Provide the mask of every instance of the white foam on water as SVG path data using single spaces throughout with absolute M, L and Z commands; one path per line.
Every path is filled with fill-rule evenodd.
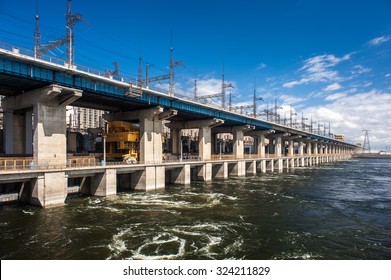
M 127 250 L 124 238 L 124 236 L 129 235 L 133 232 L 132 231 L 131 228 L 127 228 L 114 235 L 113 234 L 112 241 L 109 245 L 108 243 L 108 247 L 112 252 L 112 254 L 107 258 L 110 259 L 120 256 L 121 253 L 126 251 Z
M 99 204 L 101 203 L 106 199 L 102 198 L 90 198 L 89 204 Z
M 137 250 L 133 251 L 132 259 L 151 260 L 173 259 L 177 259 L 185 255 L 185 250 L 186 240 L 179 238 L 180 237 L 170 235 L 166 233 L 157 235 L 150 241 L 143 244 Z M 173 244 L 177 244 L 178 248 L 176 254 L 160 254 L 160 248 L 166 244 L 172 244 L 170 245 L 172 248 Z M 154 251 L 155 254 L 147 254 L 142 252 L 154 247 L 157 247 Z
M 75 230 L 82 231 L 86 231 L 91 229 L 88 227 L 77 227 L 79 228 L 75 228 Z
M 34 215 L 34 212 L 23 210 L 22 211 L 23 213 L 31 215 Z
M 224 248 L 224 251 L 226 255 L 230 254 L 231 253 L 235 253 L 240 252 L 243 244 L 243 240 L 242 238 L 238 238 L 234 243 L 230 244 Z

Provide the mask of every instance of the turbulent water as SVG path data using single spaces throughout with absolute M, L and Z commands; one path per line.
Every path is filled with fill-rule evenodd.
M 362 159 L 352 160 L 310 168 L 297 168 L 293 172 L 281 174 L 268 174 L 223 180 L 215 180 L 211 183 L 193 183 L 189 186 L 168 186 L 165 191 L 152 193 L 120 193 L 114 198 L 73 197 L 67 199 L 65 208 L 41 209 L 28 206 L 9 205 L 0 207 L 0 259 L 7 259 L 391 259 L 391 160 Z

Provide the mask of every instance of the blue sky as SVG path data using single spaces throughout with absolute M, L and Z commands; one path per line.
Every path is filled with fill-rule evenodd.
M 255 79 L 258 95 L 265 99 L 258 104 L 260 110 L 270 107 L 277 98 L 282 116 L 289 114 L 291 109 L 299 115 L 303 113 L 321 124 L 331 122 L 332 133 L 344 133 L 348 142 L 363 143 L 363 129 L 370 129 L 371 145 L 373 149 L 391 148 L 391 1 L 381 0 L 357 1 L 311 0 L 241 1 L 155 1 L 113 1 L 72 0 L 72 12 L 82 14 L 88 23 L 80 23 L 75 28 L 75 63 L 98 69 L 113 69 L 113 61 L 119 61 L 121 75 L 137 77 L 138 59 L 141 53 L 144 63 L 152 64 L 150 76 L 167 74 L 171 33 L 175 60 L 182 60 L 185 66 L 176 68 L 175 90 L 177 94 L 192 95 L 195 74 L 198 81 L 200 95 L 220 92 L 222 70 L 224 64 L 225 78 L 236 87 L 232 90 L 234 104 L 247 104 L 251 98 Z M 28 48 L 33 48 L 35 0 L 0 0 L 0 41 Z M 40 25 L 43 42 L 65 36 L 66 0 L 39 0 Z M 60 48 L 51 53 L 65 59 L 64 49 Z M 163 90 L 167 88 L 167 84 L 163 82 L 155 86 Z

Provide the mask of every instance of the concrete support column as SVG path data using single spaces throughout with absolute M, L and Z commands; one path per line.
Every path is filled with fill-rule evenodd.
M 38 103 L 34 108 L 34 161 L 40 166 L 56 166 L 58 167 L 66 165 L 66 134 L 65 136 L 66 128 L 66 106 L 58 106 L 58 104 L 48 104 Z
M 131 185 L 132 189 L 140 191 L 152 191 L 162 189 L 164 189 L 165 185 L 165 170 L 164 166 L 146 166 L 144 170 L 138 171 L 132 174 L 131 179 Z
M 291 157 L 295 156 L 294 155 L 294 142 L 293 140 L 289 140 L 288 152 L 288 156 Z
M 5 129 L 7 134 L 6 137 L 6 152 L 11 153 L 25 153 L 31 151 L 31 139 L 33 139 L 33 146 L 34 163 L 43 167 L 47 166 L 54 167 L 62 167 L 66 165 L 66 106 L 72 103 L 83 95 L 80 90 L 73 89 L 52 85 L 47 87 L 19 95 L 15 96 L 9 96 L 2 100 L 2 105 L 5 112 L 5 117 L 12 120 L 10 124 L 6 119 Z M 31 136 L 31 108 L 33 108 L 34 122 L 33 131 L 33 138 Z
M 274 172 L 274 161 L 273 159 L 269 161 L 266 163 L 266 165 L 267 171 L 272 172 Z
M 259 171 L 260 169 L 261 173 L 266 173 L 267 169 L 266 168 L 266 160 L 261 160 L 258 164 L 258 167 L 257 167 Z
M 217 133 L 212 133 L 211 136 L 211 154 L 219 153 L 219 149 L 220 147 L 218 145 L 217 137 Z
M 182 144 L 181 142 L 181 138 L 180 133 L 181 135 L 181 130 L 179 129 L 171 129 L 170 133 L 172 149 L 171 150 L 173 155 L 179 155 L 180 153 L 180 145 Z
M 246 172 L 246 165 L 245 161 L 238 161 L 238 162 L 233 164 L 231 170 L 229 170 L 229 176 L 245 176 Z
M 13 111 L 4 111 L 3 114 L 3 132 L 4 150 L 6 154 L 13 154 L 13 128 Z
M 246 171 L 247 173 L 255 175 L 256 173 L 257 168 L 256 161 L 254 160 L 250 162 L 248 168 L 245 169 L 247 169 Z
M 330 159 L 329 154 L 329 145 L 325 144 L 325 151 L 324 149 L 325 155 L 325 160 L 327 164 L 329 161 L 329 157 Z
M 299 141 L 299 146 L 298 150 L 299 158 L 299 166 L 303 167 L 304 165 L 305 167 L 304 151 L 304 143 L 303 141 Z
M 158 117 L 154 116 L 150 118 L 142 118 L 140 121 L 140 163 L 145 164 L 158 164 L 162 162 L 162 127 L 163 125 L 161 119 L 160 121 Z
M 33 154 L 33 123 L 32 125 L 33 117 L 33 111 L 27 111 L 25 115 L 25 153 L 28 154 Z
M 200 159 L 204 161 L 211 160 L 211 128 L 209 127 L 204 126 L 204 127 L 199 128 L 199 155 Z
M 199 170 L 197 175 L 197 179 L 200 181 L 204 181 L 208 182 L 212 180 L 212 164 L 210 163 L 205 163 Z
M 14 112 L 13 119 L 13 153 L 16 154 L 24 154 L 25 152 L 25 145 L 26 147 L 25 140 L 25 133 L 26 129 L 25 124 L 25 117 L 24 113 L 16 114 Z
M 47 172 L 42 175 L 31 181 L 31 191 L 30 204 L 44 208 L 64 205 L 67 194 L 68 177 L 65 174 L 65 172 Z
M 16 112 L 11 110 L 8 110 L 3 113 L 4 123 L 4 149 L 6 154 L 24 154 L 32 154 L 32 111 L 25 112 L 25 111 Z M 4 99 L 3 103 L 8 107 L 8 99 Z
M 295 169 L 295 158 L 292 158 L 288 159 L 289 163 L 289 167 L 293 169 L 294 167 Z
M 310 156 L 312 155 L 312 149 L 311 142 L 307 142 L 306 144 L 307 148 L 307 155 Z
M 104 173 L 101 173 L 96 175 L 91 178 L 91 195 L 96 196 L 105 197 L 107 196 L 116 195 L 117 191 L 117 178 L 116 169 L 106 169 Z
M 242 129 L 240 128 L 236 128 L 236 126 L 233 130 L 233 155 L 236 156 L 237 159 L 242 159 L 244 156 L 244 134 Z
M 280 137 L 279 137 L 275 138 L 274 152 L 276 157 L 281 157 L 282 155 L 282 138 Z
M 227 179 L 228 177 L 228 162 L 223 162 L 223 164 L 219 165 L 214 165 L 213 168 L 213 176 L 214 178 L 223 179 Z
M 258 157 L 263 158 L 265 157 L 265 136 L 263 135 L 259 135 L 261 136 L 256 137 L 258 143 L 257 150 Z
M 319 158 L 318 153 L 319 155 L 318 150 L 318 144 L 316 141 L 314 144 L 314 150 L 315 160 L 315 164 L 318 165 L 319 163 Z
M 191 183 L 191 175 L 190 170 L 191 172 L 190 165 L 186 164 L 181 168 L 178 168 L 171 171 L 171 175 L 170 182 L 174 184 L 176 184 L 187 185 Z
M 283 159 L 281 158 L 280 159 L 276 159 L 275 162 L 274 170 L 275 169 L 280 173 L 284 172 L 283 171 Z
M 312 147 L 311 142 L 308 142 L 306 143 L 307 147 L 307 155 L 308 157 L 307 162 L 307 166 L 312 166 Z

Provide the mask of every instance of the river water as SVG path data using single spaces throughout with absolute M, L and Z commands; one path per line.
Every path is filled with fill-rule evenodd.
M 391 259 L 391 160 L 377 159 L 354 159 L 346 161 L 308 168 L 297 168 L 292 172 L 280 174 L 265 174 L 225 180 L 215 180 L 211 183 L 193 183 L 188 186 L 169 185 L 165 191 L 149 193 L 121 193 L 113 198 L 99 198 L 79 196 L 68 198 L 64 207 L 52 209 L 42 209 L 29 206 L 9 205 L 0 207 L 0 259 L 7 259 Z

